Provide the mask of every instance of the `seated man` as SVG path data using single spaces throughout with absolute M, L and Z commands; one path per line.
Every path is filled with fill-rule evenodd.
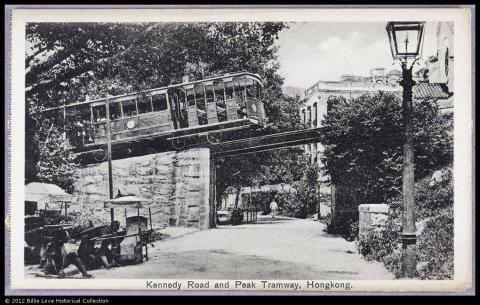
M 96 252 L 99 259 L 104 268 L 109 269 L 112 267 L 121 267 L 121 265 L 115 261 L 112 250 L 108 247 L 110 245 L 111 241 L 107 239 L 102 241 L 101 246 Z
M 80 258 L 87 270 L 92 270 L 97 269 L 101 267 L 101 264 L 96 254 L 95 243 L 91 240 L 92 236 L 88 235 L 87 235 L 82 236 L 82 237 L 80 245 L 78 249 L 78 254 Z
M 73 251 L 66 251 L 70 249 L 65 249 L 65 243 L 68 238 L 68 233 L 64 230 L 59 230 L 54 232 L 51 242 L 48 243 L 46 249 L 46 259 L 47 261 L 44 268 L 45 273 L 48 273 L 58 275 L 60 279 L 65 277 L 64 269 L 72 264 L 76 266 L 81 272 L 83 277 L 89 278 L 93 275 L 88 274 L 85 267 L 82 262 L 77 253 Z

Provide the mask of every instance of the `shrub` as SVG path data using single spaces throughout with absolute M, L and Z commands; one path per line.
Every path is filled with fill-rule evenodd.
M 352 241 L 358 236 L 358 211 L 342 211 L 337 214 L 336 219 L 335 225 L 330 221 L 327 226 L 327 232 L 331 234 L 339 234 L 347 240 Z
M 231 215 L 230 222 L 233 225 L 240 225 L 243 221 L 243 214 L 242 210 L 238 209 L 234 210 L 233 210 Z
M 356 239 L 357 239 L 359 231 L 359 222 L 358 220 L 356 221 L 352 221 L 348 227 L 348 229 L 346 233 L 342 236 L 348 241 L 353 241 Z
M 454 226 L 453 209 L 447 209 L 442 214 L 427 221 L 426 225 L 419 238 L 417 246 L 418 256 L 418 262 L 425 262 L 418 271 L 418 276 L 422 279 L 452 279 L 454 274 L 454 245 L 453 241 L 454 231 Z
M 360 238 L 358 243 L 357 248 L 360 254 L 364 256 L 366 259 L 382 261 L 383 258 L 387 256 L 392 254 L 398 247 L 400 243 L 400 232 L 398 227 L 391 221 L 387 221 L 385 228 L 376 228 L 369 231 L 366 236 Z
M 395 249 L 393 252 L 386 255 L 382 259 L 385 266 L 389 271 L 393 273 L 396 278 L 398 278 L 402 277 L 402 254 L 400 246 L 399 248 Z
M 439 211 L 453 206 L 453 182 L 451 172 L 447 171 L 443 181 L 432 186 L 429 185 L 430 181 L 430 176 L 419 181 L 415 185 L 415 193 L 416 215 L 417 220 L 425 219 L 437 215 Z M 401 218 L 402 210 L 402 196 L 398 196 L 386 202 L 390 206 L 391 218 Z

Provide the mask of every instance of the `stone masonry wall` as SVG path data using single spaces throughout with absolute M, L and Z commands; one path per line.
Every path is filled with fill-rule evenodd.
M 134 195 L 147 198 L 153 201 L 148 205 L 151 209 L 153 227 L 171 226 L 196 227 L 206 230 L 209 226 L 209 171 L 210 153 L 208 148 L 200 148 L 179 152 L 168 152 L 148 155 L 112 161 L 113 183 L 114 198 L 120 190 L 122 195 Z M 77 191 L 75 201 L 69 209 L 73 212 L 86 220 L 90 220 L 95 224 L 106 223 L 110 221 L 110 210 L 103 207 L 104 201 L 108 199 L 109 192 L 108 185 L 108 163 L 104 163 L 91 165 L 78 170 L 75 186 Z M 125 223 L 125 210 L 120 208 L 115 210 L 115 219 Z M 141 214 L 148 217 L 148 209 L 140 209 Z M 127 210 L 129 216 L 135 215 L 136 210 Z
M 388 217 L 388 205 L 384 204 L 361 204 L 358 209 L 359 213 L 359 238 L 361 239 L 365 237 L 372 228 L 384 228 L 385 224 Z

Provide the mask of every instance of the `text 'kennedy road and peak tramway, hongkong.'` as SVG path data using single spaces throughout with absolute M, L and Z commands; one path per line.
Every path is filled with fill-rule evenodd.
M 266 280 L 248 281 L 242 281 L 238 280 L 232 281 L 226 280 L 228 281 L 190 281 L 183 282 L 178 281 L 168 282 L 164 282 L 146 281 L 146 289 L 188 290 L 191 289 L 196 289 L 200 290 L 207 289 L 237 289 L 244 290 L 257 289 L 261 290 L 264 289 L 271 290 L 269 289 L 294 290 L 292 291 L 300 290 L 304 287 L 307 289 L 334 290 L 332 289 L 347 290 L 351 290 L 352 286 L 351 283 L 345 282 L 321 281 L 315 281 L 311 280 L 305 281 L 299 281 L 279 282 Z

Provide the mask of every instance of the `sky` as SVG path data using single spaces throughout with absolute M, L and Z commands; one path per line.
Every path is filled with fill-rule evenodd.
M 281 31 L 277 43 L 279 48 L 280 73 L 284 78 L 284 85 L 300 87 L 306 89 L 320 80 L 338 80 L 342 74 L 350 74 L 368 76 L 371 68 L 378 67 L 384 67 L 388 71 L 395 68 L 400 70 L 398 63 L 394 65 L 385 28 L 387 22 L 360 22 L 341 23 L 303 22 L 291 24 L 289 28 Z M 436 23 L 425 23 L 425 35 L 422 59 L 436 53 Z

